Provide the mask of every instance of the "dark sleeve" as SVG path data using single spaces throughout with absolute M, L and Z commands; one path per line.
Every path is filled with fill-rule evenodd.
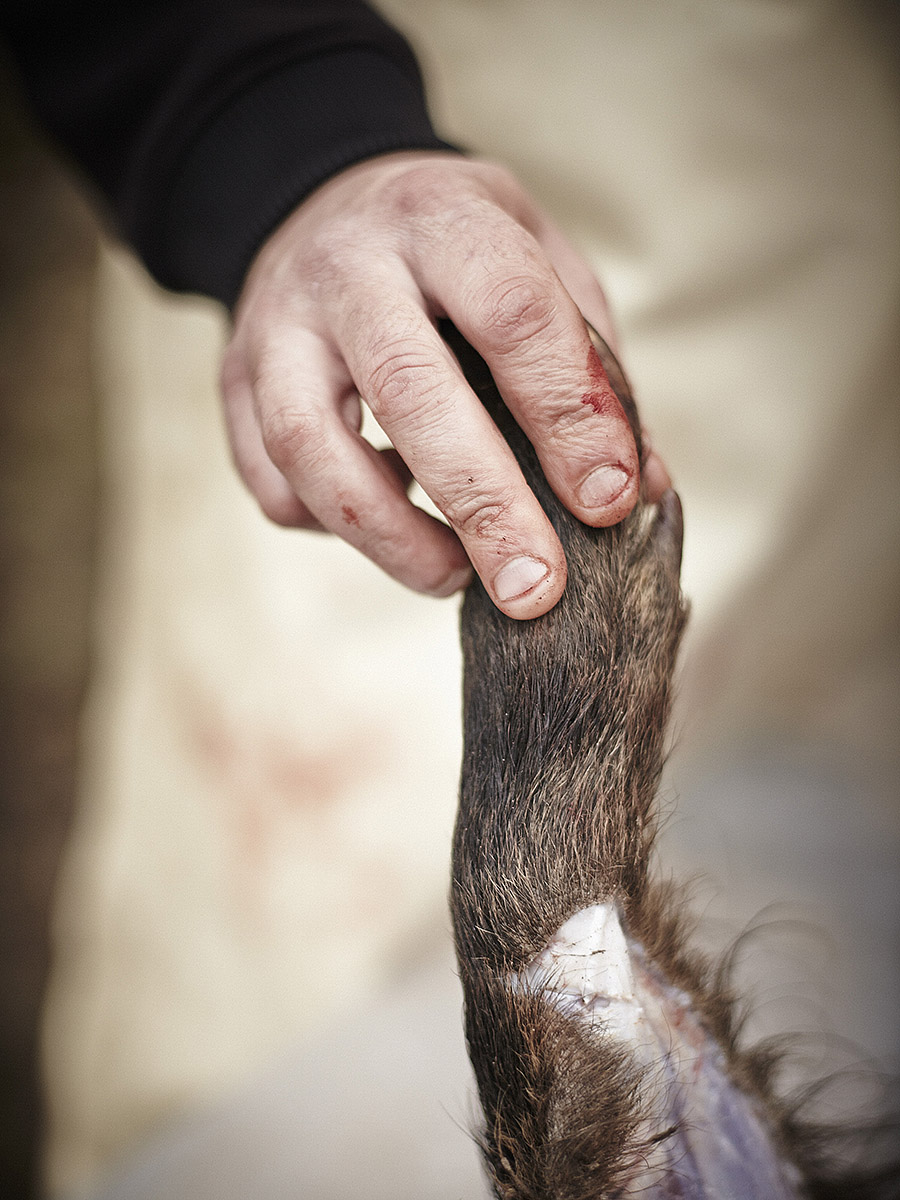
M 344 167 L 376 154 L 401 149 L 449 149 L 430 126 L 419 69 L 405 40 L 360 0 L 129 0 L 108 4 L 92 0 L 5 0 L 4 31 L 26 91 L 40 119 L 103 193 L 120 233 L 134 246 L 158 281 L 171 289 L 204 293 L 232 304 L 251 260 L 264 238 L 313 188 Z

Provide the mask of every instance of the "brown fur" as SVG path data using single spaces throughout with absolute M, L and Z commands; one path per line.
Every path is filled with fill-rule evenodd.
M 516 622 L 499 613 L 478 581 L 468 588 L 460 625 L 464 655 L 464 746 L 460 806 L 454 841 L 451 905 L 466 1007 L 466 1032 L 485 1117 L 482 1146 L 496 1194 L 504 1200 L 598 1200 L 613 1197 L 648 1148 L 639 1131 L 644 1110 L 642 1074 L 611 1039 L 590 1038 L 578 1024 L 560 1015 L 542 995 L 512 991 L 504 979 L 525 967 L 571 914 L 602 899 L 618 902 L 627 930 L 671 983 L 691 995 L 698 1016 L 723 1048 L 731 1078 L 764 1106 L 779 1152 L 805 1168 L 810 1197 L 894 1196 L 892 1175 L 828 1176 L 810 1132 L 774 1095 L 772 1080 L 779 1056 L 765 1048 L 747 1054 L 736 1047 L 740 1021 L 725 972 L 687 949 L 681 895 L 653 881 L 651 873 L 656 793 L 663 762 L 675 656 L 687 615 L 679 584 L 681 520 L 677 496 L 667 493 L 658 520 L 642 500 L 628 519 L 612 529 L 586 528 L 563 507 L 545 481 L 536 454 L 500 400 L 485 364 L 447 322 L 442 330 L 468 378 L 506 437 L 564 544 L 569 570 L 567 591 L 553 611 L 534 621 Z M 602 362 L 640 437 L 633 403 L 618 364 L 598 338 Z M 650 1140 L 667 1138 L 673 1131 L 660 1128 Z

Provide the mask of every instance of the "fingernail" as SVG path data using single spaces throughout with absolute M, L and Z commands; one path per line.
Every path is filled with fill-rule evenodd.
M 581 504 L 587 508 L 603 508 L 616 499 L 628 484 L 630 477 L 627 472 L 617 465 L 603 465 L 589 474 L 580 486 L 578 494 Z
M 538 560 L 522 556 L 511 560 L 504 565 L 494 579 L 493 587 L 496 598 L 504 602 L 523 595 L 548 576 L 550 572 L 546 564 Z

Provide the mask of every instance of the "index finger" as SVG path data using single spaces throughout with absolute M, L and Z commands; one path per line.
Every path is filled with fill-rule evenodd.
M 566 574 L 564 555 L 556 533 L 524 477 L 506 441 L 468 385 L 457 362 L 409 287 L 388 274 L 374 274 L 359 291 L 354 305 L 337 313 L 341 351 L 360 393 L 421 486 L 445 516 L 498 607 L 515 618 L 535 617 L 553 607 L 564 589 Z M 375 522 L 379 513 L 368 512 L 365 520 Z M 355 319 L 356 308 L 369 319 Z

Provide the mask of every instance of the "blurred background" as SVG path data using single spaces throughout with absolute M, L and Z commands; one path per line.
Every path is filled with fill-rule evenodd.
M 215 383 L 226 318 L 213 303 L 165 295 L 100 227 L 83 193 L 30 129 L 8 83 L 2 104 L 0 646 L 2 810 L 0 1047 L 3 1195 L 25 1196 L 36 1159 L 53 1200 L 312 1196 L 444 1200 L 485 1195 L 470 1130 L 476 1109 L 467 1071 L 445 900 L 460 743 L 457 605 L 409 595 L 340 543 L 268 525 L 228 463 Z M 582 1 L 392 0 L 380 6 L 419 50 L 438 127 L 458 143 L 509 165 L 588 257 L 607 290 L 642 414 L 678 485 L 687 515 L 683 584 L 693 606 L 663 796 L 662 870 L 693 882 L 702 943 L 719 951 L 750 925 L 739 972 L 752 1008 L 749 1036 L 788 1032 L 803 1054 L 786 1087 L 859 1060 L 893 1071 L 900 1065 L 900 808 L 898 804 L 900 540 L 900 128 L 895 21 L 890 8 L 811 0 Z

